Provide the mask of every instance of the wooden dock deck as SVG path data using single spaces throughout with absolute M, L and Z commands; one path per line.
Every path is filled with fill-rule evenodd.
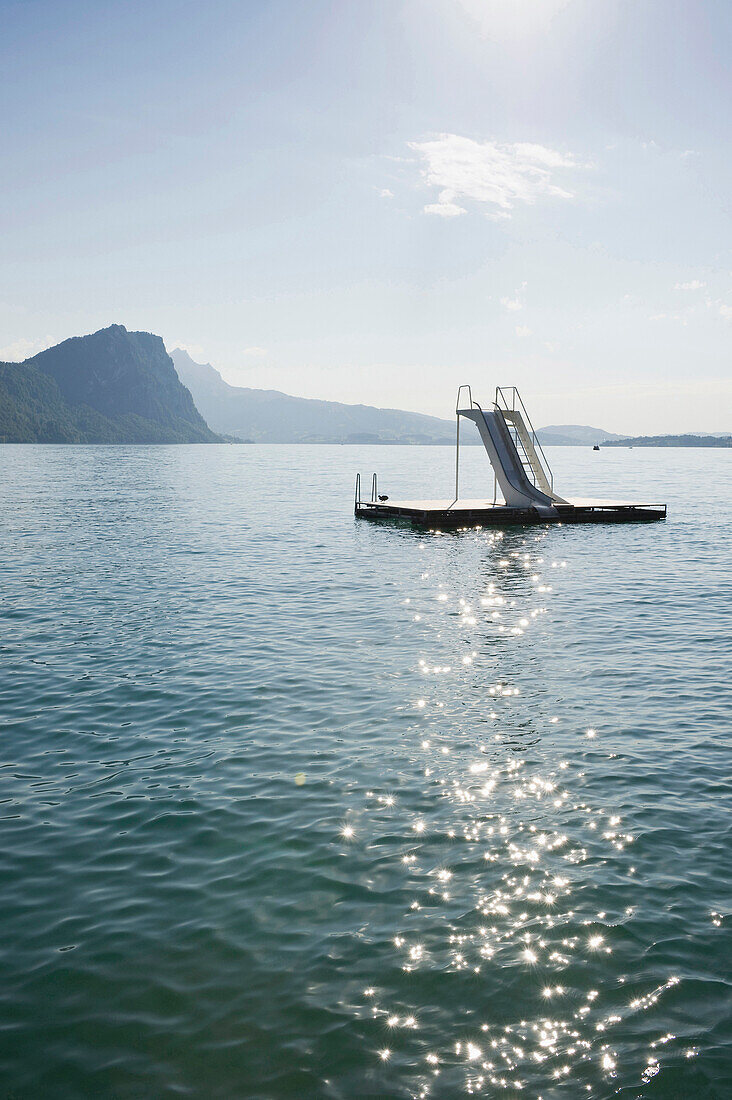
M 355 512 L 357 516 L 374 520 L 400 520 L 431 529 L 484 526 L 556 523 L 609 523 L 647 522 L 666 518 L 666 504 L 588 499 L 571 499 L 565 504 L 556 504 L 550 513 L 536 508 L 518 508 L 483 500 L 460 499 L 456 501 L 444 500 L 416 500 L 356 501 Z

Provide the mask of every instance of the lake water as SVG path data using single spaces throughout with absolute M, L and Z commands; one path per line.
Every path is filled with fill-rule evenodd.
M 6 447 L 0 447 L 0 812 L 0 1095 L 10 1098 L 455 1098 L 729 1098 L 732 1094 L 732 784 L 730 717 L 732 451 L 552 448 L 556 485 L 569 494 L 669 501 L 669 520 L 656 524 L 533 527 L 439 535 L 353 520 L 353 474 L 378 469 L 382 493 L 449 497 L 453 456 L 449 448 L 327 447 Z M 493 492 L 484 454 L 465 449 L 463 495 Z

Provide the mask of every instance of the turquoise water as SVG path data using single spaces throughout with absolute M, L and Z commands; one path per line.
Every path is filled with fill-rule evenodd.
M 669 520 L 649 525 L 527 528 L 435 535 L 353 520 L 353 474 L 379 469 L 382 492 L 450 496 L 452 453 L 444 448 L 268 447 L 4 447 L 0 448 L 0 714 L 3 748 L 0 773 L 0 1095 L 11 1097 L 392 1098 L 732 1097 L 732 894 L 730 696 L 732 454 L 728 451 L 554 449 L 550 457 L 563 492 L 669 501 Z M 464 451 L 464 495 L 485 493 L 483 453 Z

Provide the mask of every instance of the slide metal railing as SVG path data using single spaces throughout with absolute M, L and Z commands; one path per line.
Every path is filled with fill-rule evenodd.
M 516 386 L 510 387 L 496 387 L 495 406 L 502 412 L 519 413 L 528 431 L 535 454 L 543 469 L 544 475 L 553 493 L 553 473 L 538 438 L 525 406 Z M 506 423 L 527 474 L 536 486 L 537 478 L 531 458 L 527 452 L 521 439 L 518 426 L 508 417 Z
M 456 452 L 455 475 L 455 497 L 451 504 L 448 506 L 448 510 L 454 506 L 458 501 L 459 497 L 459 454 L 460 432 L 460 419 L 461 409 L 467 408 L 471 410 L 477 408 L 482 414 L 483 410 L 479 403 L 472 398 L 472 393 L 471 386 L 467 384 L 463 384 L 458 387 L 456 402 Z M 493 505 L 495 505 L 497 500 L 498 483 L 494 470 L 494 484 Z M 467 390 L 468 402 L 467 406 L 461 404 L 461 394 L 463 390 Z

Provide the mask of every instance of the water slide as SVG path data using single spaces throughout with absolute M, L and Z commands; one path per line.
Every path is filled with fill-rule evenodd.
M 503 523 L 590 522 L 634 522 L 666 518 L 666 505 L 620 501 L 562 498 L 554 489 L 554 479 L 546 456 L 516 387 L 496 387 L 495 397 L 486 411 L 472 397 L 471 386 L 465 385 L 459 388 L 456 404 L 456 446 L 454 499 L 394 500 L 378 493 L 376 475 L 372 479 L 371 500 L 361 500 L 360 473 L 356 479 L 354 511 L 356 515 L 378 520 L 394 518 L 439 531 L 446 527 L 463 529 Z M 459 488 L 461 418 L 471 420 L 477 427 L 506 505 L 484 497 L 474 500 L 461 498 Z
M 567 504 L 563 499 L 554 493 L 537 453 L 532 437 L 518 409 L 502 409 L 497 406 L 487 412 L 471 401 L 470 407 L 458 408 L 459 415 L 471 420 L 476 424 L 507 506 L 525 509 L 534 508 L 549 515 L 556 515 L 555 504 Z

